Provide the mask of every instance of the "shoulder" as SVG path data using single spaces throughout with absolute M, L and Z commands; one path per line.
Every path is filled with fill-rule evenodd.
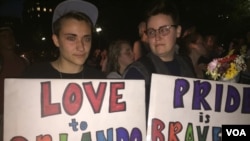
M 46 77 L 45 74 L 47 74 L 53 72 L 54 74 L 55 70 L 51 65 L 50 62 L 42 62 L 40 63 L 36 63 L 28 66 L 24 72 L 23 77 L 28 78 L 42 78 Z
M 144 79 L 144 76 L 141 70 L 136 67 L 132 66 L 130 67 L 124 72 L 123 77 L 123 78 L 128 79 Z
M 185 64 L 192 65 L 192 61 L 190 57 L 185 55 L 176 55 L 175 58 L 178 62 L 180 64 Z
M 191 58 L 187 55 L 179 55 L 175 58 L 178 58 L 176 59 L 182 62 L 187 63 L 190 65 L 193 65 L 192 62 Z
M 115 72 L 110 72 L 107 76 L 107 78 L 111 78 L 109 79 L 116 78 L 122 78 L 122 77 L 119 73 Z
M 142 60 L 140 57 L 140 59 L 134 62 L 128 66 L 123 75 L 125 77 L 123 78 L 134 79 L 132 78 L 137 79 L 145 79 L 149 74 L 149 70 L 148 72 L 147 68 L 144 63 L 140 60 Z
M 51 62 L 39 62 L 41 63 L 37 63 L 31 64 L 28 68 L 27 66 L 27 70 L 31 70 L 29 71 L 34 70 L 38 70 L 42 71 L 48 69 L 50 69 L 52 67 L 50 63 Z
M 33 75 L 38 76 L 40 76 L 45 72 L 51 71 L 53 69 L 51 65 L 50 66 L 50 62 L 43 62 L 39 63 L 35 63 L 30 65 L 25 69 L 24 73 L 24 77 L 32 77 Z
M 180 66 L 181 67 L 181 71 L 183 76 L 196 78 L 195 72 L 193 66 L 192 62 L 190 58 L 178 55 L 176 55 L 175 58 Z

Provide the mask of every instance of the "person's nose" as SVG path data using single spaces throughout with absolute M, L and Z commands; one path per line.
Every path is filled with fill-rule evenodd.
M 155 34 L 155 39 L 158 40 L 161 38 L 160 32 L 158 31 L 156 31 Z
M 83 40 L 78 40 L 77 43 L 77 50 L 82 51 L 84 51 L 84 48 L 85 44 Z

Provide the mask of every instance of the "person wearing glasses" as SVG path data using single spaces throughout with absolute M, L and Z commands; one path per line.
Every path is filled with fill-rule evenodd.
M 175 53 L 175 47 L 177 40 L 181 34 L 181 27 L 179 21 L 180 21 L 177 8 L 172 2 L 168 4 L 160 2 L 161 3 L 156 3 L 152 9 L 148 12 L 146 21 L 147 27 L 146 33 L 148 37 L 148 40 L 151 51 L 150 53 L 131 64 L 126 70 L 123 77 L 126 79 L 144 79 L 146 86 L 146 115 L 148 110 L 150 86 L 151 76 L 152 73 L 171 75 L 177 76 L 190 77 L 194 78 L 195 74 L 193 70 L 191 65 L 183 58 Z

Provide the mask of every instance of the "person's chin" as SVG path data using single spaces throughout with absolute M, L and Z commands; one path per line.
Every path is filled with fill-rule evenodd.
M 79 66 L 84 64 L 85 62 L 85 60 L 79 60 L 75 61 L 75 64 L 79 65 Z
M 165 53 L 165 52 L 159 49 L 160 50 L 156 50 L 154 53 L 158 56 L 159 56 Z

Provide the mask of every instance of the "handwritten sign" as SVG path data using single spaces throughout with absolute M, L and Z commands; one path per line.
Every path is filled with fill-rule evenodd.
M 135 140 L 140 141 L 145 140 L 146 134 L 145 108 L 144 81 L 140 80 L 100 80 L 52 79 L 5 79 L 4 128 L 4 140 L 7 141 L 68 141 L 83 141 L 126 140 Z
M 221 141 L 221 131 L 222 125 L 226 124 L 249 125 L 250 123 L 250 86 L 240 84 L 196 79 L 181 77 L 177 77 L 165 75 L 153 74 L 152 79 L 150 99 L 149 116 L 147 136 L 147 140 L 152 141 L 200 141 Z

